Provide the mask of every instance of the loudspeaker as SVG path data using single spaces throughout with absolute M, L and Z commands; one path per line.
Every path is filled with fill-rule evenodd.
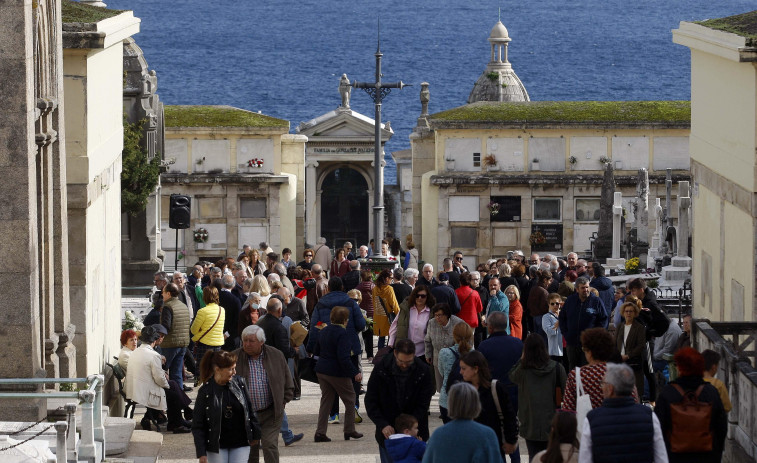
M 183 194 L 172 194 L 170 197 L 169 224 L 169 228 L 174 229 L 187 229 L 190 227 L 191 207 L 191 197 Z

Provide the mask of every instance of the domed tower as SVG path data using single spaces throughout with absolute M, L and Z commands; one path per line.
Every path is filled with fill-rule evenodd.
M 479 101 L 531 101 L 523 84 L 513 70 L 508 58 L 508 44 L 511 40 L 505 26 L 499 20 L 492 29 L 488 39 L 491 47 L 491 58 L 485 70 L 475 83 L 467 102 L 472 103 Z

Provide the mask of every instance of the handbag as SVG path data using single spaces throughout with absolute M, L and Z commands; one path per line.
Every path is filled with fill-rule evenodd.
M 317 361 L 314 357 L 306 357 L 298 360 L 298 371 L 300 379 L 310 382 L 319 383 L 315 368 Z
M 579 439 L 583 428 L 583 423 L 588 412 L 592 410 L 591 398 L 589 394 L 584 392 L 580 372 L 580 367 L 575 367 L 576 389 L 576 401 L 577 435 Z
M 492 379 L 491 386 L 492 393 L 496 409 L 498 414 L 499 422 L 500 426 L 499 426 L 501 437 L 501 441 L 504 445 L 506 442 L 504 431 L 504 415 L 502 411 L 500 402 L 498 398 L 497 388 L 496 387 L 498 382 L 496 379 Z M 517 442 L 516 445 L 517 448 Z
M 215 326 L 220 318 L 221 312 L 223 310 L 219 305 L 219 309 L 217 317 L 213 324 L 211 325 L 209 329 L 198 338 L 193 347 L 193 356 L 196 354 L 197 350 L 197 346 L 200 342 Z
M 560 385 L 559 378 L 559 372 L 560 364 L 556 363 L 554 370 L 555 374 L 555 381 L 554 400 L 555 408 L 557 409 L 561 408 L 562 401 L 563 397 L 563 389 Z

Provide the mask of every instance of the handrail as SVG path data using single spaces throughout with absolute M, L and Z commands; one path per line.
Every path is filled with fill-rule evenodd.
M 7 384 L 36 384 L 59 383 L 86 383 L 88 380 L 88 378 L 4 378 L 0 380 L 0 385 Z

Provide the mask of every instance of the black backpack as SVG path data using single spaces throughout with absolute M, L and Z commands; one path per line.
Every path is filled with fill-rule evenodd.
M 464 380 L 460 372 L 460 356 L 458 352 L 450 348 L 450 351 L 455 355 L 455 360 L 453 364 L 449 374 L 447 378 L 446 388 L 446 392 L 449 393 L 451 387 L 455 384 Z

